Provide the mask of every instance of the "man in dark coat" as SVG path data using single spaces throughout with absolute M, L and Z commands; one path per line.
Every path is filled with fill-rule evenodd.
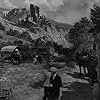
M 96 68 L 98 64 L 98 60 L 96 56 L 91 55 L 90 60 L 89 64 L 90 62 L 89 72 L 89 76 L 91 83 L 90 85 L 93 86 L 96 81 L 97 83 L 97 72 Z
M 58 100 L 60 95 L 60 88 L 62 85 L 61 77 L 56 73 L 57 71 L 58 70 L 54 67 L 51 67 L 50 69 L 52 76 L 51 74 L 50 81 L 50 93 L 48 99 L 49 100 Z

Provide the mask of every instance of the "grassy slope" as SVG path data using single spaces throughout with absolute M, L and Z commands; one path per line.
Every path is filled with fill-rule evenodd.
M 18 37 L 11 36 L 6 34 L 5 31 L 0 30 L 0 37 L 4 37 L 2 38 L 0 38 L 0 42 L 5 42 L 9 41 L 12 42 L 16 40 L 20 40 L 24 42 L 22 43 L 26 43 L 30 44 L 30 42 L 22 39 L 16 38 Z

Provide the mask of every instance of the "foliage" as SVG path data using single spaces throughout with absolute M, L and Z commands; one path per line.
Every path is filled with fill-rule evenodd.
M 90 18 L 92 20 L 93 26 L 91 30 L 93 33 L 94 31 L 94 35 L 95 35 L 100 32 L 100 6 L 94 5 L 94 7 L 95 8 L 91 9 Z
M 2 42 L 4 41 L 0 42 L 0 49 L 5 46 L 10 45 L 11 45 L 13 44 L 9 41 Z
M 19 32 L 16 30 L 11 29 L 7 31 L 6 34 L 9 35 L 13 36 L 17 36 Z
M 80 21 L 75 23 L 72 28 L 69 32 L 69 37 L 71 42 L 74 46 L 78 45 L 79 47 L 79 49 L 84 50 L 92 48 L 91 47 L 92 42 L 93 44 L 93 40 L 92 33 L 89 32 L 90 28 L 91 30 L 92 24 L 86 17 L 83 17 L 83 19 L 82 17 Z
M 34 53 L 32 49 L 31 47 L 30 49 L 30 44 L 25 43 L 25 45 L 22 41 L 18 40 L 16 40 L 13 42 L 13 46 L 14 45 L 18 46 L 22 56 L 22 61 L 33 61 L 33 57 Z
M 92 29 L 91 27 L 90 32 L 93 32 L 93 37 L 95 38 L 94 42 L 93 49 L 96 50 L 96 45 L 98 44 L 97 40 L 98 42 L 98 35 L 100 32 L 100 6 L 94 5 L 94 6 L 91 10 L 90 14 L 90 18 L 93 24 Z
M 41 72 L 38 73 L 33 76 L 32 77 L 29 82 L 29 86 L 33 88 L 38 88 L 43 86 L 45 78 L 45 73 L 41 71 Z
M 61 54 L 68 58 L 68 60 L 73 60 L 74 58 L 73 57 L 75 52 L 77 48 L 77 46 L 70 48 L 63 48 L 63 46 L 58 44 L 54 42 L 53 41 L 53 45 L 56 53 L 57 52 L 60 56 Z
M 59 53 L 57 54 L 61 54 L 61 51 L 63 47 L 61 47 L 63 46 L 58 44 L 54 42 L 53 41 L 55 51 Z
M 25 32 L 24 32 L 20 34 L 17 35 L 17 37 L 31 42 L 32 40 L 32 39 L 29 33 L 27 31 Z
M 20 40 L 16 40 L 12 43 L 17 46 L 22 46 L 23 44 L 24 43 Z
M 0 23 L 0 30 L 4 30 L 5 32 L 5 27 L 1 24 L 3 23 Z

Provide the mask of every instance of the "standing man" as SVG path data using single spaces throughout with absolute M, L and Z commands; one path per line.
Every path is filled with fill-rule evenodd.
M 50 87 L 49 86 L 51 73 L 48 69 L 48 71 L 45 71 L 45 79 L 43 87 L 44 85 L 44 93 L 43 100 L 47 100 L 50 93 Z
M 91 84 L 89 85 L 93 86 L 95 82 L 96 84 L 97 81 L 97 72 L 96 68 L 98 64 L 98 60 L 96 56 L 91 55 L 90 62 L 90 66 L 89 71 Z
M 61 77 L 57 74 L 57 69 L 54 67 L 52 67 L 50 68 L 51 74 L 49 88 L 50 86 L 50 93 L 48 99 L 49 100 L 58 100 L 60 95 L 60 88 L 62 85 Z

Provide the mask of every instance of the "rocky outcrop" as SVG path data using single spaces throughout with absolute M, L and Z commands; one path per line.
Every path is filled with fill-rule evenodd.
M 23 34 L 24 32 L 28 32 L 26 33 L 30 34 L 31 38 L 34 40 L 38 39 L 39 38 L 44 41 L 44 42 L 49 41 L 55 42 L 63 46 L 64 47 L 65 47 L 69 48 L 71 45 L 69 41 L 68 34 L 68 32 L 71 27 L 71 25 L 59 23 L 46 18 L 45 17 L 42 21 L 40 20 L 39 19 L 38 23 L 34 23 L 33 21 L 29 21 L 24 23 L 23 26 L 19 27 L 21 26 L 18 26 L 18 23 L 20 19 L 25 20 L 26 20 L 26 18 L 28 15 L 30 20 L 30 12 L 26 9 L 24 8 L 20 9 L 16 8 L 10 11 L 9 12 L 6 17 L 7 20 L 3 19 L 3 21 L 1 18 L 1 20 L 3 24 L 6 28 L 6 30 L 13 29 L 13 30 L 17 30 L 19 34 Z
M 19 19 L 23 19 L 26 18 L 27 14 L 28 16 L 29 11 L 24 8 L 20 9 L 16 8 L 10 11 L 9 12 L 6 17 L 7 19 L 13 22 L 18 23 Z

